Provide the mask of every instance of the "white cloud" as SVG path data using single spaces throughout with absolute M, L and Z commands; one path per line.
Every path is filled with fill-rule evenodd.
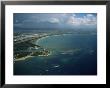
M 71 15 L 74 17 L 77 15 L 73 14 Z
M 69 18 L 67 23 L 71 24 L 75 26 L 84 25 L 96 25 L 97 23 L 97 18 L 93 15 L 92 14 L 88 14 L 82 17 L 78 17 L 74 14 L 70 17 Z
M 87 17 L 95 17 L 91 14 L 87 14 Z
M 51 18 L 47 20 L 49 21 L 47 22 L 54 23 L 59 23 L 61 21 L 57 18 Z
M 68 23 L 74 25 L 80 25 L 81 23 L 81 19 L 79 18 L 71 17 L 68 19 Z

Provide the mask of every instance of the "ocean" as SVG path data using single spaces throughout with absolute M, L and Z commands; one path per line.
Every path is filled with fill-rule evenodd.
M 52 52 L 51 53 L 49 56 L 40 56 L 32 57 L 22 61 L 18 61 L 14 63 L 14 75 L 97 75 L 97 36 L 96 34 L 92 34 L 88 33 L 90 34 L 68 34 L 58 35 L 54 35 L 39 39 L 34 41 L 34 44 L 39 45 L 46 49 L 47 49 Z

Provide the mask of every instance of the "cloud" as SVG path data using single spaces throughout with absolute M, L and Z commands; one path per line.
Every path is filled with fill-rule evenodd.
M 44 14 L 40 13 L 42 14 L 38 13 L 40 14 L 24 14 L 17 17 L 16 18 L 14 21 L 14 26 L 17 27 L 27 27 L 25 28 L 30 27 L 30 28 L 33 27 L 39 28 L 46 27 L 52 27 L 50 28 L 55 27 L 55 28 L 57 27 L 64 28 L 68 27 L 69 28 L 85 26 L 88 25 L 86 26 L 96 27 L 97 22 L 97 18 L 96 15 L 95 15 L 91 13 L 92 14 L 82 13 L 59 13 L 61 14 L 57 13 L 55 14 L 51 13 L 53 14 L 48 13 Z
M 18 24 L 14 24 L 14 26 L 18 27 L 23 25 L 20 23 L 16 23 Z
M 15 22 L 16 23 L 18 23 L 20 21 L 16 19 Z
M 96 25 L 97 23 L 97 19 L 93 14 L 89 14 L 79 17 L 76 16 L 78 15 L 72 14 L 74 15 L 70 16 L 67 22 L 69 24 L 71 24 L 75 26 L 84 25 Z
M 95 17 L 91 14 L 88 14 L 85 16 L 90 17 Z
M 47 20 L 49 21 L 47 22 L 54 23 L 60 23 L 60 20 L 57 18 L 51 18 Z
M 73 14 L 71 15 L 74 17 L 77 15 Z
M 68 20 L 68 23 L 74 25 L 80 25 L 81 23 L 81 18 L 70 17 Z
M 60 20 L 58 18 L 54 18 L 50 17 L 52 18 L 41 18 L 31 19 L 27 19 L 23 21 L 24 25 L 26 23 L 40 23 L 44 22 L 55 23 L 60 23 Z

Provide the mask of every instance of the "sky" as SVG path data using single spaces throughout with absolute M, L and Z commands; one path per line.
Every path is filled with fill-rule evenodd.
M 97 14 L 95 13 L 14 13 L 14 27 L 25 28 L 60 28 L 58 29 L 71 28 L 69 29 L 74 28 L 96 28 L 97 26 Z

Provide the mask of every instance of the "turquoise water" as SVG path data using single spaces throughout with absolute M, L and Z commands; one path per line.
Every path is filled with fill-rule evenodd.
M 58 35 L 46 37 L 39 40 L 36 40 L 34 43 L 39 45 L 51 51 L 51 55 L 46 57 L 42 56 L 40 57 L 38 56 L 27 59 L 23 61 L 15 62 L 14 67 L 14 74 L 17 75 L 96 75 L 97 73 L 97 35 L 89 34 L 67 34 L 65 35 Z

